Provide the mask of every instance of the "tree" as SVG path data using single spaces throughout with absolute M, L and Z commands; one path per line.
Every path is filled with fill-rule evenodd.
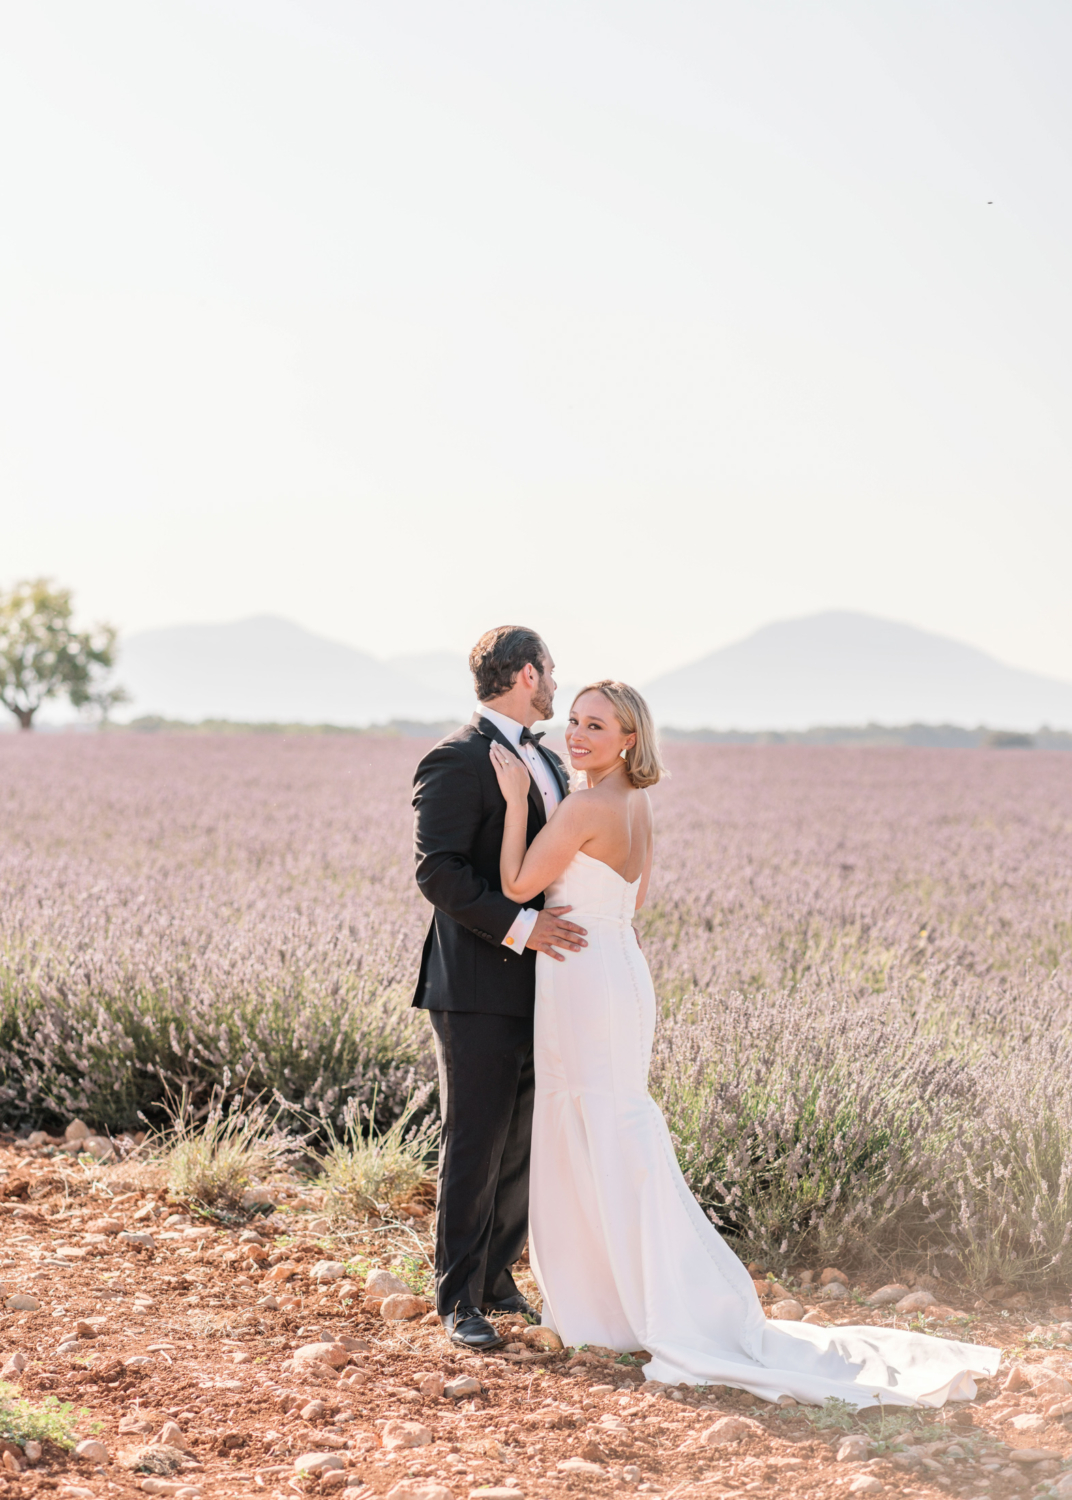
M 71 590 L 56 587 L 47 579 L 22 581 L 8 593 L 0 593 L 0 702 L 15 715 L 22 730 L 31 730 L 34 715 L 44 701 L 65 694 L 76 708 L 95 706 L 104 719 L 115 703 L 127 700 L 123 688 L 105 686 L 104 678 L 114 665 L 114 652 L 117 630 L 104 623 L 80 634 L 72 628 Z

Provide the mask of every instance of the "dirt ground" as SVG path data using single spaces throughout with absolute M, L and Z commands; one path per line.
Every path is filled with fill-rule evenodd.
M 0 1359 L 16 1395 L 38 1407 L 50 1397 L 74 1407 L 76 1438 L 98 1438 L 107 1455 L 80 1457 L 46 1439 L 39 1453 L 4 1442 L 0 1482 L 3 1500 L 56 1490 L 63 1500 L 144 1493 L 214 1497 L 327 1493 L 461 1500 L 490 1486 L 500 1500 L 626 1492 L 672 1497 L 897 1495 L 991 1497 L 1022 1494 L 1072 1496 L 1072 1322 L 1072 1308 L 1050 1297 L 1039 1306 L 977 1305 L 955 1287 L 922 1280 L 938 1300 L 925 1325 L 937 1334 L 1002 1347 L 1003 1368 L 974 1401 L 934 1413 L 870 1413 L 860 1420 L 791 1405 L 775 1406 L 723 1387 L 666 1389 L 644 1382 L 640 1357 L 624 1364 L 597 1351 L 549 1353 L 525 1346 L 517 1327 L 506 1350 L 484 1358 L 453 1349 L 433 1316 L 389 1322 L 364 1290 L 371 1270 L 388 1268 L 420 1294 L 430 1246 L 426 1202 L 391 1223 L 339 1231 L 318 1213 L 319 1195 L 296 1182 L 273 1186 L 274 1211 L 224 1227 L 203 1220 L 157 1185 L 150 1169 L 94 1165 L 8 1139 L 0 1144 Z M 786 1288 L 828 1323 L 907 1324 L 907 1317 L 862 1301 L 889 1277 L 854 1282 L 841 1302 L 827 1302 L 798 1280 Z M 341 1371 L 289 1362 L 298 1347 L 331 1344 Z M 320 1476 L 296 1470 L 295 1460 L 314 1453 L 333 1465 Z M 317 1283 L 311 1273 L 324 1260 L 342 1263 L 331 1281 Z M 434 1392 L 465 1375 L 477 1383 L 466 1395 Z M 849 1431 L 860 1435 L 852 1455 L 837 1457 Z M 711 1433 L 725 1416 L 744 1419 Z

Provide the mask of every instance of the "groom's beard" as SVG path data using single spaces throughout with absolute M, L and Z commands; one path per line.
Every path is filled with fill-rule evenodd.
M 533 694 L 532 705 L 542 720 L 550 720 L 553 716 L 553 705 L 554 691 L 541 685 L 537 692 Z

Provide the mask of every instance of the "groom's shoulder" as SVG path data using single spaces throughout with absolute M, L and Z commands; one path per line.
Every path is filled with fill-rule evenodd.
M 459 727 L 438 741 L 424 756 L 418 766 L 418 776 L 431 769 L 460 769 L 468 764 L 486 756 L 486 738 L 472 721 Z
M 470 720 L 442 738 L 432 749 L 431 754 L 442 751 L 465 755 L 478 748 L 486 742 L 486 736 L 482 734 L 476 723 Z

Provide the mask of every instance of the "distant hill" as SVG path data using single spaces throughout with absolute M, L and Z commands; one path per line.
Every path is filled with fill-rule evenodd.
M 856 613 L 832 612 L 772 625 L 689 666 L 661 676 L 644 688 L 660 726 L 683 730 L 800 732 L 823 726 L 953 726 L 1034 732 L 1041 726 L 1072 730 L 1072 685 L 1004 665 L 980 650 L 906 625 Z M 400 655 L 385 662 L 275 616 L 260 616 L 231 623 L 176 626 L 143 632 L 123 641 L 118 677 L 134 698 L 123 718 L 364 727 L 400 721 L 434 724 L 466 720 L 474 703 L 466 662 L 460 653 L 438 651 Z M 574 691 L 563 686 L 557 700 L 561 722 Z
M 124 717 L 158 716 L 164 719 L 194 721 L 206 719 L 362 726 L 394 720 L 460 721 L 472 712 L 472 693 L 451 692 L 346 645 L 320 637 L 283 618 L 262 616 L 225 624 L 194 624 L 146 631 L 123 641 L 117 675 L 134 699 Z
M 767 625 L 743 640 L 652 681 L 644 689 L 658 723 L 683 729 L 805 730 L 822 725 L 958 725 L 1033 732 L 1043 725 L 1058 729 L 1072 729 L 1072 684 L 1004 665 L 983 651 L 911 626 L 859 613 L 836 611 Z

